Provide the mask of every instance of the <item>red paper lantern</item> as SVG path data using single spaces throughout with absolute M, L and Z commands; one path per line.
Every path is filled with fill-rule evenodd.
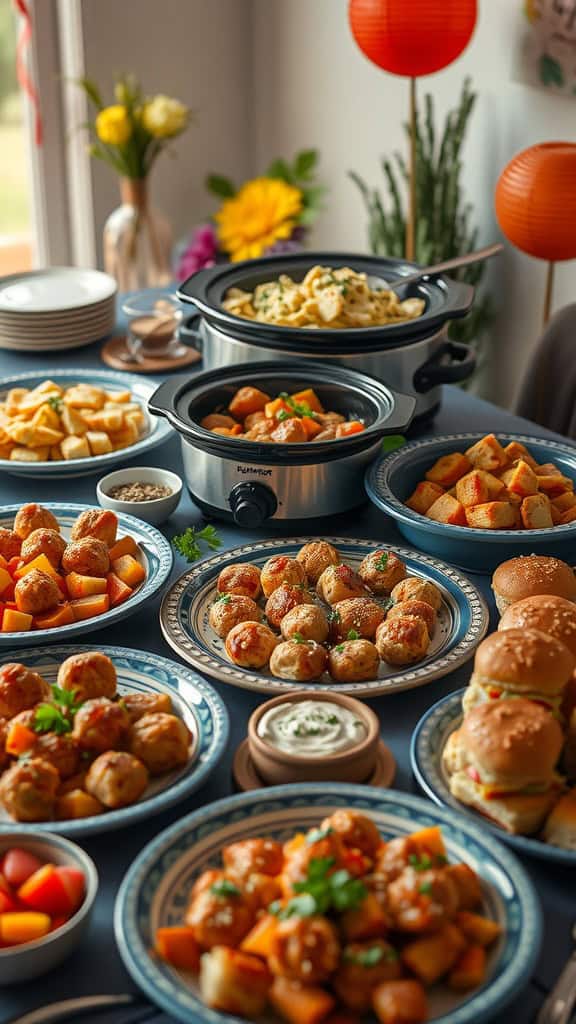
M 564 142 L 548 142 L 535 145 L 517 154 L 503 170 L 497 183 L 495 195 L 495 210 L 499 225 L 506 236 L 517 248 L 533 256 L 549 261 L 576 259 L 576 144 Z
M 349 0 L 349 17 L 351 29 L 358 46 L 371 61 L 388 72 L 403 76 L 416 77 L 436 72 L 454 61 L 466 47 L 474 30 L 477 14 L 477 0 Z

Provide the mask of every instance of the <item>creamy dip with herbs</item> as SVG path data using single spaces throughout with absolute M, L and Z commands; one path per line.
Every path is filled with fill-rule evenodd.
M 340 753 L 354 747 L 366 738 L 367 732 L 365 725 L 358 716 L 339 704 L 326 701 L 305 700 L 282 703 L 270 709 L 261 716 L 257 728 L 257 733 L 260 738 L 278 750 L 292 755 L 314 757 L 319 757 Z

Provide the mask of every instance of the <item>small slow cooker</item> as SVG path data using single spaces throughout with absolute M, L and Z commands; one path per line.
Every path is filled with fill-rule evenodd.
M 261 359 L 322 360 L 373 375 L 391 387 L 416 397 L 416 417 L 429 416 L 439 408 L 441 397 L 440 384 L 465 380 L 475 369 L 475 355 L 470 347 L 447 339 L 447 325 L 450 320 L 466 315 L 472 305 L 474 290 L 470 285 L 444 277 L 427 278 L 408 287 L 402 297 L 419 297 L 425 300 L 424 314 L 413 320 L 374 327 L 337 329 L 287 327 L 243 319 L 227 312 L 222 304 L 230 287 L 251 291 L 259 284 L 287 274 L 295 280 L 302 280 L 312 266 L 319 264 L 336 268 L 346 266 L 367 274 L 372 287 L 383 286 L 386 281 L 397 281 L 418 269 L 417 264 L 350 253 L 308 252 L 269 257 L 233 264 L 221 264 L 198 272 L 179 287 L 178 296 L 184 302 L 194 304 L 199 312 L 188 321 L 181 335 L 202 351 L 204 369 L 239 365 Z
M 350 373 L 338 366 L 274 361 L 208 371 L 194 376 L 180 375 L 166 380 L 148 401 L 151 414 L 166 417 L 181 437 L 185 480 L 195 503 L 204 511 L 247 528 L 256 528 L 266 521 L 277 522 L 321 517 L 346 511 L 366 501 L 363 479 L 366 466 L 378 453 L 383 436 L 403 432 L 412 420 L 415 398 L 393 391 L 381 382 L 360 372 Z M 205 415 L 226 408 L 238 389 L 249 384 L 274 397 L 283 392 L 293 393 L 313 387 L 325 409 L 365 422 L 365 431 L 337 440 L 302 443 L 262 443 L 215 434 L 199 425 Z

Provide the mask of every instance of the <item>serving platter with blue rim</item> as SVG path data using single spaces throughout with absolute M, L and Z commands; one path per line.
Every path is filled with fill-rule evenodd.
M 138 518 L 122 513 L 117 513 L 119 537 L 129 534 L 137 542 L 138 548 L 137 558 L 146 570 L 146 578 L 125 602 L 97 616 L 52 629 L 38 629 L 22 632 L 0 633 L 0 649 L 18 646 L 31 647 L 49 641 L 82 637 L 86 633 L 101 629 L 131 615 L 160 590 L 170 574 L 173 562 L 173 554 L 170 544 L 156 528 Z M 43 502 L 42 506 L 53 513 L 58 521 L 64 539 L 69 537 L 73 524 L 80 513 L 94 507 L 83 504 L 71 504 Z M 0 507 L 0 527 L 11 529 L 21 503 Z
M 152 952 L 156 928 L 181 924 L 193 882 L 203 870 L 220 865 L 221 848 L 236 841 L 263 835 L 283 842 L 295 833 L 313 827 L 338 808 L 352 808 L 371 816 L 385 841 L 428 826 L 441 825 L 450 861 L 465 861 L 480 877 L 486 914 L 502 924 L 503 935 L 489 957 L 486 979 L 482 987 L 464 995 L 439 986 L 429 992 L 430 1021 L 436 1024 L 476 1024 L 490 1019 L 516 996 L 530 978 L 538 955 L 542 936 L 541 910 L 532 885 L 517 859 L 488 834 L 451 811 L 441 809 L 420 798 L 392 791 L 372 792 L 366 787 L 346 784 L 312 783 L 277 787 L 220 800 L 183 818 L 149 843 L 128 870 L 117 896 L 114 918 L 115 935 L 122 959 L 137 985 L 168 1014 L 185 1024 L 242 1024 L 239 1017 L 218 1012 L 203 1005 L 195 978 L 160 961 Z M 271 1015 L 261 1018 L 264 1023 L 279 1020 Z
M 522 530 L 484 530 L 439 523 L 415 512 L 405 504 L 415 488 L 438 458 L 457 451 L 463 452 L 485 435 L 475 432 L 446 435 L 415 441 L 377 459 L 366 471 L 365 486 L 371 501 L 380 509 L 394 519 L 400 532 L 414 546 L 434 556 L 447 559 L 451 564 L 480 573 L 489 573 L 504 560 L 517 556 L 537 553 L 551 555 L 570 561 L 576 535 L 576 521 L 544 529 Z M 564 475 L 576 482 L 576 446 L 531 436 L 497 432 L 497 438 L 504 445 L 516 441 L 526 446 L 539 464 L 554 462 Z
M 514 848 L 518 853 L 561 864 L 576 867 L 576 852 L 551 845 L 536 838 L 510 834 L 481 814 L 457 800 L 450 792 L 448 775 L 442 763 L 442 754 L 448 738 L 462 723 L 462 698 L 465 691 L 461 689 L 440 700 L 426 711 L 416 726 L 411 743 L 411 763 L 414 776 L 425 793 L 438 805 L 453 809 L 480 827 L 490 830 L 498 839 Z
M 108 472 L 113 466 L 125 463 L 128 458 L 140 456 L 170 439 L 172 432 L 169 422 L 149 415 L 147 411 L 148 400 L 157 388 L 157 382 L 126 373 L 93 369 L 47 370 L 43 372 L 26 373 L 0 379 L 0 401 L 4 400 L 8 391 L 13 388 L 33 388 L 49 379 L 65 389 L 79 383 L 84 383 L 112 392 L 130 391 L 134 400 L 140 404 L 147 419 L 147 433 L 133 445 L 106 454 L 71 460 L 51 461 L 33 463 L 0 458 L 0 470 L 17 476 L 53 479 L 75 477 Z
M 405 562 L 409 576 L 416 576 L 434 583 L 442 594 L 442 603 L 426 657 L 415 665 L 396 667 L 381 662 L 378 678 L 366 682 L 334 683 L 327 674 L 315 682 L 288 681 L 274 677 L 267 668 L 260 671 L 239 668 L 227 658 L 223 641 L 209 625 L 209 610 L 217 595 L 216 585 L 219 572 L 228 565 L 239 562 L 250 562 L 261 568 L 269 557 L 281 554 L 295 557 L 302 545 L 318 539 L 314 536 L 261 541 L 235 548 L 203 561 L 180 577 L 165 595 L 160 609 L 160 622 L 165 638 L 179 656 L 205 674 L 232 685 L 272 695 L 298 690 L 325 690 L 327 682 L 334 692 L 370 697 L 389 694 L 417 687 L 448 674 L 470 658 L 488 629 L 488 610 L 480 593 L 471 582 L 445 563 L 411 551 L 369 540 L 338 537 L 323 538 L 339 550 L 343 562 L 356 569 L 367 554 L 384 547 Z
M 162 776 L 153 777 L 142 798 L 130 806 L 83 819 L 27 823 L 16 822 L 0 807 L 0 833 L 18 831 L 34 834 L 49 832 L 75 837 L 115 830 L 148 818 L 187 798 L 204 783 L 217 766 L 226 748 L 229 732 L 229 717 L 223 701 L 212 687 L 187 668 L 171 660 L 155 654 L 114 646 L 98 646 L 97 650 L 110 658 L 116 667 L 119 696 L 135 693 L 149 694 L 168 693 L 171 699 L 174 713 L 183 719 L 192 734 L 189 762 L 182 768 Z M 66 645 L 45 647 L 30 652 L 12 651 L 5 655 L 6 661 L 17 661 L 39 673 L 49 683 L 55 683 L 60 664 L 74 654 L 92 651 L 96 648 Z

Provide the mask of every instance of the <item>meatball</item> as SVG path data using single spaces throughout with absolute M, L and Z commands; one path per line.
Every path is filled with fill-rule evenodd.
M 0 802 L 8 813 L 17 821 L 30 822 L 47 821 L 53 818 L 57 792 L 60 780 L 56 767 L 38 757 L 17 762 L 0 777 Z
M 102 542 L 108 547 L 112 547 L 116 540 L 118 524 L 118 518 L 112 510 L 94 508 L 83 511 L 78 517 L 73 526 L 70 537 L 71 541 L 75 542 L 88 537 L 96 539 Z
M 261 593 L 261 585 L 260 572 L 256 565 L 248 563 L 236 563 L 226 567 L 220 572 L 217 582 L 217 591 L 221 594 L 233 594 L 250 598 L 255 601 Z
M 332 629 L 337 638 L 347 638 L 351 630 L 358 635 L 354 638 L 373 639 L 376 633 L 376 629 L 385 618 L 385 614 L 381 606 L 371 599 L 364 597 L 346 599 L 337 603 L 334 607 L 334 613 L 331 621 Z
M 60 528 L 57 520 L 52 512 L 38 504 L 34 503 L 28 503 L 21 507 L 16 515 L 14 522 L 14 530 L 20 539 L 25 540 L 34 530 L 42 528 L 49 529 L 59 532 Z
M 402 970 L 400 957 L 391 945 L 383 939 L 373 939 L 369 941 L 350 943 L 344 947 L 342 958 L 338 971 L 333 981 L 333 985 L 337 995 L 347 1008 L 361 1014 L 367 1013 L 372 1008 L 372 992 L 375 986 L 385 981 L 395 980 L 401 976 Z
M 343 564 L 335 566 L 328 566 L 318 579 L 316 590 L 321 599 L 332 605 L 344 600 L 355 597 L 368 596 L 367 590 L 357 573 L 349 566 Z
M 288 583 L 283 583 L 270 594 L 267 600 L 265 607 L 265 614 L 268 621 L 272 626 L 279 627 L 285 615 L 295 607 L 305 604 L 313 604 L 313 598 L 305 588 L 301 585 L 292 585 Z
M 261 623 L 243 622 L 234 627 L 228 634 L 225 641 L 225 649 L 230 660 L 235 664 L 244 668 L 262 668 L 267 664 L 278 641 L 276 637 L 269 627 Z
M 304 569 L 309 582 L 314 585 L 317 583 L 320 576 L 328 566 L 340 564 L 341 560 L 339 553 L 335 547 L 323 540 L 309 542 L 301 548 L 296 557 Z
M 0 718 L 0 772 L 4 770 L 4 768 L 8 766 L 10 760 L 10 756 L 6 752 L 5 748 L 8 731 L 8 720 L 6 719 Z
M 61 592 L 55 579 L 43 570 L 33 569 L 15 583 L 15 600 L 17 608 L 20 612 L 36 615 L 49 611 L 57 606 L 61 599 Z
M 170 714 L 173 710 L 171 698 L 169 694 L 163 693 L 152 694 L 136 693 L 122 695 L 120 704 L 125 708 L 131 723 L 136 722 L 146 714 L 160 712 Z
M 212 431 L 218 428 L 230 429 L 237 426 L 237 422 L 232 416 L 216 413 L 212 413 L 202 418 L 200 422 L 200 426 L 207 430 Z
M 100 697 L 113 698 L 116 693 L 117 677 L 114 665 L 109 657 L 101 652 L 93 651 L 89 651 L 70 656 L 60 666 L 57 678 L 58 686 L 74 693 L 77 703 Z
M 296 638 L 278 644 L 273 651 L 270 660 L 270 671 L 275 677 L 303 682 L 318 679 L 326 669 L 327 655 L 325 648 L 314 641 L 303 641 Z
M 340 955 L 340 944 L 335 926 L 326 918 L 318 916 L 293 917 L 280 921 L 272 936 L 268 964 L 273 974 L 304 983 L 314 984 L 327 980 L 338 966 Z
M 276 555 L 268 559 L 262 568 L 261 577 L 261 584 L 264 595 L 267 597 L 283 583 L 293 585 L 306 584 L 307 580 L 304 568 L 296 559 L 283 555 Z
M 273 876 L 280 874 L 283 866 L 284 857 L 281 844 L 271 839 L 254 838 L 235 842 L 224 848 L 223 853 L 223 861 L 226 873 L 241 884 L 249 878 L 254 873 Z
M 184 721 L 177 716 L 163 713 L 144 714 L 132 727 L 131 752 L 142 761 L 152 776 L 160 775 L 174 770 L 188 763 L 191 735 Z
M 329 629 L 327 617 L 322 609 L 312 603 L 293 607 L 282 619 L 280 627 L 283 638 L 288 640 L 295 636 L 304 640 L 311 640 L 321 644 L 325 642 L 328 636 Z
M 378 674 L 379 658 L 377 649 L 373 643 L 364 639 L 348 640 L 336 646 L 330 651 L 328 661 L 328 670 L 332 678 L 337 682 L 346 683 L 367 681 L 374 680 Z
M 386 981 L 377 985 L 372 994 L 372 1005 L 379 1021 L 388 1024 L 392 1022 L 399 1024 L 423 1024 L 430 1019 L 426 990 L 420 982 L 414 979 L 401 979 Z
M 321 833 L 321 838 L 315 838 L 319 830 L 311 830 L 307 835 L 305 844 L 299 843 L 293 847 L 290 842 L 285 845 L 284 850 L 285 861 L 282 875 L 290 889 L 296 892 L 293 888 L 296 884 L 304 881 L 308 878 L 312 862 L 329 858 L 335 870 L 346 866 L 346 851 L 340 838 L 336 832 Z M 291 891 L 286 894 L 291 896 Z
M 266 405 L 270 400 L 270 396 L 266 393 L 252 386 L 244 386 L 239 389 L 234 396 L 229 405 L 229 412 L 239 420 L 245 420 L 250 416 L 258 413 L 263 414 Z
M 247 432 L 252 430 L 257 424 L 265 423 L 269 424 L 270 422 L 263 411 L 259 411 L 250 414 L 244 418 L 244 428 Z
M 22 541 L 20 537 L 12 530 L 0 526 L 0 555 L 8 561 L 12 558 L 20 555 Z
M 69 734 L 59 735 L 53 732 L 47 732 L 38 735 L 30 749 L 31 755 L 53 765 L 62 780 L 70 778 L 78 772 L 80 761 L 80 754 Z
M 387 842 L 379 853 L 375 867 L 375 872 L 384 878 L 388 883 L 398 877 L 411 862 L 414 858 L 419 859 L 419 852 L 417 844 L 409 837 L 400 836 Z
M 407 665 L 418 661 L 425 657 L 430 641 L 428 631 L 422 619 L 400 617 L 388 619 L 378 627 L 375 641 L 378 652 L 383 661 L 393 665 Z
M 240 890 L 234 893 L 229 892 L 229 886 L 221 885 L 218 880 L 192 897 L 185 916 L 185 924 L 192 929 L 195 940 L 202 948 L 209 949 L 216 945 L 237 946 L 253 926 L 255 918 L 255 908 Z
M 406 618 L 412 618 L 421 619 L 425 624 L 429 634 L 431 637 L 433 631 L 436 619 L 436 612 L 434 608 L 425 601 L 411 599 L 403 601 L 398 604 L 392 606 L 388 613 L 387 619 Z
M 224 594 L 211 605 L 209 616 L 209 624 L 219 637 L 225 638 L 232 628 L 240 623 L 248 621 L 260 622 L 262 618 L 262 611 L 252 598 L 236 594 Z
M 415 577 L 410 577 L 403 580 L 393 588 L 391 595 L 395 603 L 399 603 L 408 600 L 413 600 L 424 601 L 433 607 L 436 612 L 440 609 L 442 602 L 442 598 L 440 590 L 432 583 L 426 580 Z
M 109 750 L 97 757 L 88 770 L 85 782 L 86 791 L 110 809 L 118 809 L 134 803 L 142 796 L 148 784 L 148 772 L 144 764 L 130 753 Z
M 58 569 L 66 546 L 66 542 L 60 533 L 54 530 L 43 528 L 39 528 L 31 533 L 22 543 L 20 555 L 24 562 L 28 563 L 43 553 L 54 568 Z
M 272 440 L 278 443 L 304 443 L 308 441 L 308 436 L 300 418 L 296 417 L 290 417 L 278 423 L 271 435 Z
M 381 548 L 366 555 L 361 564 L 358 571 L 361 578 L 366 585 L 374 594 L 388 595 L 398 583 L 407 576 L 405 563 L 393 553 Z
M 247 431 L 244 436 L 246 439 L 263 443 L 267 443 L 271 442 L 271 435 L 274 428 L 274 420 L 264 417 L 253 424 Z
M 81 575 L 100 577 L 105 577 L 110 568 L 110 560 L 107 546 L 103 541 L 90 537 L 85 537 L 79 540 L 69 543 L 66 547 L 62 557 L 62 568 L 66 573 L 75 572 Z
M 440 869 L 418 870 L 409 866 L 394 880 L 388 885 L 388 908 L 394 923 L 394 927 L 401 931 L 414 932 L 436 929 L 452 918 L 459 907 L 459 898 L 457 886 L 446 871 Z
M 0 718 L 10 719 L 21 711 L 31 708 L 51 695 L 51 691 L 47 682 L 36 672 L 19 663 L 7 663 L 0 667 Z
M 374 822 L 365 815 L 352 810 L 342 809 L 335 812 L 321 823 L 321 830 L 329 828 L 338 834 L 345 846 L 360 850 L 372 859 L 380 847 L 382 842 L 380 834 Z
M 130 738 L 131 726 L 130 719 L 126 710 L 121 703 L 116 703 L 105 697 L 99 697 L 85 701 L 75 715 L 72 736 L 80 750 L 99 754 L 111 749 L 119 750 L 126 747 Z

